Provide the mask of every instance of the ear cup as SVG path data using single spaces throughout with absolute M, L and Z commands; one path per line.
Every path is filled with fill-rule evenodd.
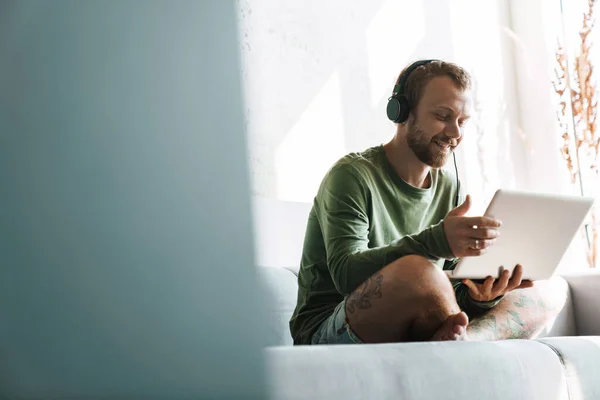
M 406 121 L 408 117 L 409 113 L 409 107 L 407 99 L 401 95 L 399 96 L 393 96 L 388 100 L 387 111 L 387 115 L 390 120 L 396 123 L 402 123 Z
M 388 100 L 387 109 L 387 115 L 390 120 L 394 122 L 398 122 L 398 119 L 400 115 L 400 102 L 397 97 L 393 96 Z
M 398 117 L 396 122 L 400 123 L 404 123 L 408 118 L 410 109 L 407 98 L 404 96 L 399 96 L 398 98 L 399 108 L 399 112 Z

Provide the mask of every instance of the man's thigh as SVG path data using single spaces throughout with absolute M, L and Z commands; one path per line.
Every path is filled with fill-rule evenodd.
M 335 309 L 332 314 L 322 323 L 313 335 L 311 344 L 362 344 L 363 342 L 352 330 L 348 324 L 346 316 L 346 300 L 344 299 Z

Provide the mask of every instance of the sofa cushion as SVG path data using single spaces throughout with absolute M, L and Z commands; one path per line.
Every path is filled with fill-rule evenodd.
M 542 400 L 567 398 L 566 381 L 562 365 L 554 352 L 544 344 L 534 341 L 513 340 L 498 342 L 442 342 L 370 345 L 305 346 L 283 347 L 266 349 L 267 365 L 270 377 L 272 398 L 281 399 L 436 399 L 515 399 Z
M 289 322 L 296 305 L 297 297 L 297 276 L 289 270 L 283 268 L 269 267 L 258 268 L 261 281 L 265 288 L 268 326 L 271 345 L 293 345 L 289 327 Z
M 600 335 L 600 308 L 598 305 L 598 294 L 600 287 L 600 273 L 597 269 L 574 274 L 564 275 L 569 284 L 573 298 L 573 305 L 575 318 L 577 325 L 577 335 Z
M 584 337 L 579 337 L 547 338 L 538 340 L 551 347 L 557 354 L 563 364 L 568 385 L 570 399 L 600 399 L 600 362 L 600 336 L 592 336 Z

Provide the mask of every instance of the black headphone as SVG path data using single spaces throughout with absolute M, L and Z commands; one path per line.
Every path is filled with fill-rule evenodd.
M 415 62 L 405 69 L 394 88 L 392 96 L 388 99 L 387 110 L 387 115 L 390 120 L 396 123 L 403 123 L 408 119 L 410 108 L 405 92 L 405 88 L 408 77 L 418 67 L 428 64 L 433 61 L 440 61 L 436 59 L 429 59 Z M 459 179 L 455 153 L 453 151 L 453 160 L 456 173 L 457 191 L 455 199 L 455 207 L 457 207 L 460 199 L 460 183 Z
M 434 59 L 430 59 L 428 60 L 421 60 L 415 62 L 408 67 L 400 77 L 398 82 L 394 87 L 392 96 L 388 99 L 387 110 L 387 115 L 390 120 L 396 123 L 404 123 L 408 118 L 410 107 L 408 103 L 408 100 L 405 94 L 405 88 L 408 77 L 415 69 L 423 65 L 425 65 L 433 61 L 439 61 Z

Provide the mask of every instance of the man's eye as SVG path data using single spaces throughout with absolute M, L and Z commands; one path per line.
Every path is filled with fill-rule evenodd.
M 442 121 L 446 121 L 448 118 L 448 116 L 446 115 L 438 114 L 436 115 L 438 119 Z

